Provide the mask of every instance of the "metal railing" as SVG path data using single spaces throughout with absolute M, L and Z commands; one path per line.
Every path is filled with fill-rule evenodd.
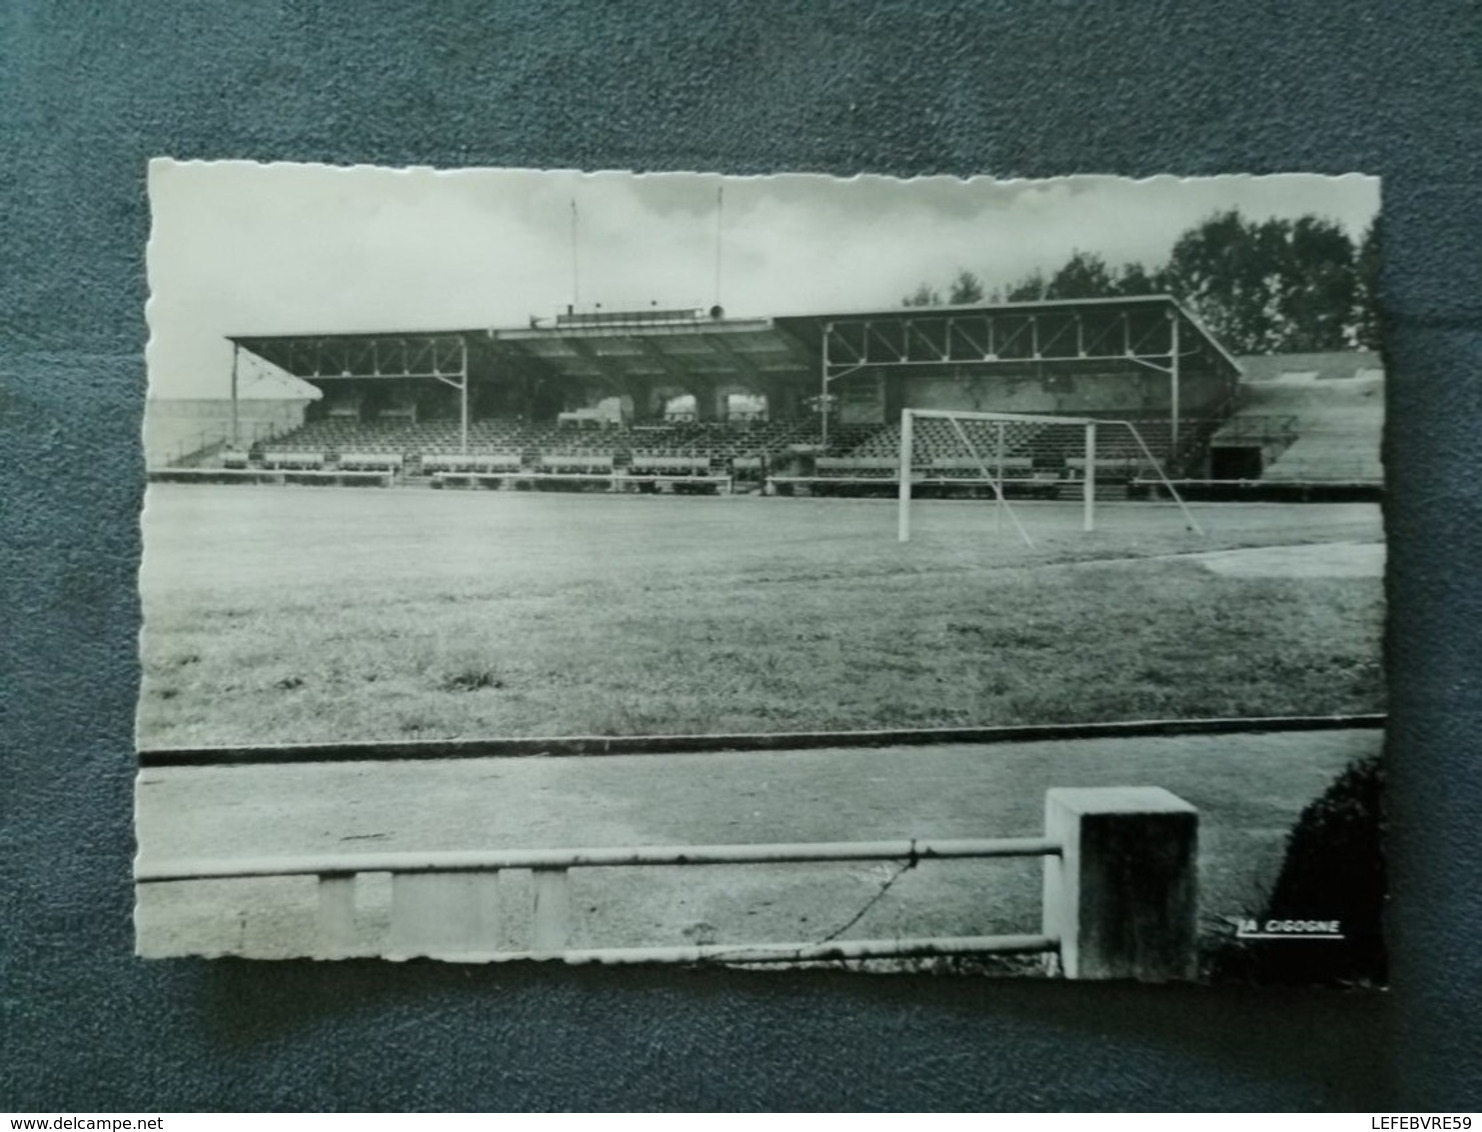
M 1299 434 L 1298 419 L 1295 415 L 1264 415 L 1234 416 L 1218 426 L 1211 437 L 1211 442 L 1218 446 L 1228 441 L 1251 442 L 1289 442 Z
M 197 430 L 185 439 L 177 439 L 166 451 L 163 466 L 169 468 L 190 467 L 191 461 L 207 459 L 221 451 L 232 450 L 232 430 L 230 424 L 218 423 Z M 239 429 L 244 451 L 255 445 L 269 442 L 299 426 L 290 422 L 247 420 L 240 423 Z
M 507 471 L 436 471 L 431 478 L 434 487 L 448 486 L 545 490 L 588 487 L 618 494 L 649 488 L 655 490 L 666 487 L 676 494 L 732 494 L 733 476 L 690 473 L 664 474 L 634 474 L 622 468 L 604 472 L 562 472 L 516 469 Z
M 391 955 L 429 954 L 445 958 L 482 959 L 561 958 L 571 962 L 675 962 L 717 960 L 754 963 L 980 953 L 1042 953 L 1056 950 L 1057 940 L 1045 935 L 1026 935 L 631 948 L 569 949 L 570 912 L 569 871 L 576 869 L 651 866 L 755 865 L 811 862 L 951 860 L 1059 855 L 1061 844 L 1044 838 L 824 843 L 409 853 L 183 862 L 137 869 L 138 883 L 312 875 L 318 878 L 318 928 L 320 947 L 327 955 L 350 954 L 356 947 L 355 878 L 364 873 L 392 874 Z M 497 951 L 499 874 L 512 869 L 531 870 L 534 898 L 528 951 Z
M 561 958 L 567 962 L 786 963 L 941 956 L 1057 954 L 1067 976 L 1177 977 L 1192 970 L 1197 811 L 1165 791 L 1146 787 L 1048 791 L 1045 835 L 1035 837 L 369 854 L 139 862 L 134 878 L 140 884 L 298 876 L 317 878 L 316 954 L 331 958 L 367 953 L 357 919 L 356 878 L 376 872 L 392 876 L 390 930 L 386 946 L 371 951 L 394 959 L 421 956 L 467 961 Z M 582 869 L 880 861 L 923 861 L 1043 857 L 1046 869 L 1043 926 L 1038 933 L 636 947 L 571 947 L 570 871 Z M 526 948 L 504 949 L 500 889 L 505 871 L 529 869 L 532 885 Z

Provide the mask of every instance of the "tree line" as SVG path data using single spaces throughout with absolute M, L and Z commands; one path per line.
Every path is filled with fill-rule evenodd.
M 1355 242 L 1337 222 L 1314 215 L 1256 222 L 1233 210 L 1212 215 L 1179 236 L 1166 263 L 1152 267 L 1133 262 L 1114 269 L 1097 253 L 1077 251 L 1054 273 L 1033 272 L 1009 286 L 988 291 L 979 276 L 964 268 L 942 291 L 924 282 L 902 301 L 907 307 L 1171 294 L 1191 310 L 1221 344 L 1237 355 L 1379 349 L 1379 322 L 1376 291 L 1380 237 L 1377 219 Z

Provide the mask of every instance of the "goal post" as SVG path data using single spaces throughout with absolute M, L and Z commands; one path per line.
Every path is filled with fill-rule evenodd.
M 1202 536 L 1203 531 L 1141 435 L 1130 421 L 1052 415 L 944 410 L 904 409 L 901 416 L 898 509 L 898 541 L 910 541 L 915 460 L 922 443 L 918 422 L 945 421 L 949 433 L 967 454 L 969 465 L 981 474 L 981 481 L 991 487 L 998 516 L 1007 515 L 1026 545 L 1035 545 L 1008 500 L 1005 490 L 1007 465 L 1005 439 L 1006 430 L 1015 426 L 1077 428 L 1084 436 L 1081 482 L 1082 527 L 1086 532 L 1096 529 L 1096 482 L 1098 461 L 1098 430 L 1127 429 L 1146 464 L 1152 468 L 1182 512 L 1189 528 Z M 992 458 L 984 454 L 969 436 L 964 423 L 995 424 Z

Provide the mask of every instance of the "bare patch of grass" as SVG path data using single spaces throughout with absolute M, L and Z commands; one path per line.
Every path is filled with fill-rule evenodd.
M 504 682 L 488 670 L 468 670 L 452 674 L 441 683 L 442 690 L 453 692 L 470 692 L 486 690 L 496 690 L 504 688 Z

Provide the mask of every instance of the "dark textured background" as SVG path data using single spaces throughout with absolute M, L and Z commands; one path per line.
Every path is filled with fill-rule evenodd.
M 187 2 L 4 0 L 0 24 L 0 416 L 1 742 L 0 1109 L 425 1107 L 1420 1108 L 1482 1103 L 1482 899 L 1476 819 L 1481 812 L 1482 600 L 1474 583 L 1482 557 L 1482 374 L 1482 8 L 1473 0 L 1250 2 L 749 3 Z M 1393 991 L 1369 995 L 806 975 L 135 960 L 131 958 L 131 775 L 144 327 L 145 159 L 158 154 L 338 162 L 1021 175 L 1360 171 L 1384 176 L 1390 369 Z

